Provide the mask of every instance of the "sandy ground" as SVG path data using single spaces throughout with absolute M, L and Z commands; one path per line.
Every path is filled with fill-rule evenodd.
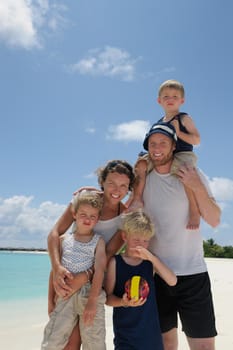
M 42 298 L 36 302 L 28 300 L 18 303 L 4 303 L 0 302 L 0 349 L 15 350 L 39 350 L 44 326 L 47 321 L 47 308 L 46 299 Z M 218 335 L 216 338 L 216 350 L 229 350 L 233 349 L 232 321 L 233 313 L 233 259 L 206 259 L 212 283 L 212 290 L 214 298 L 216 318 L 217 322 Z M 107 349 L 109 350 L 113 349 L 113 338 L 111 314 L 112 310 L 110 307 L 106 307 Z M 179 350 L 184 350 L 188 349 L 187 343 L 184 334 L 179 330 Z

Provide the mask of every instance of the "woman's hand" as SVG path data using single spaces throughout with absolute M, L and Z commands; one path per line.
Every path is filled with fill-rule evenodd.
M 62 297 L 62 298 L 72 295 L 74 292 L 72 288 L 73 287 L 68 284 L 73 280 L 73 275 L 67 269 L 61 265 L 60 265 L 58 269 L 55 271 L 53 271 L 53 282 L 54 288 L 58 296 Z
M 63 296 L 63 299 L 67 299 L 73 294 L 78 291 L 81 287 L 87 283 L 90 277 L 89 278 L 87 274 L 84 270 L 84 272 L 77 273 L 76 275 L 72 275 L 72 279 L 66 279 L 65 282 L 69 290 L 66 290 L 66 295 Z

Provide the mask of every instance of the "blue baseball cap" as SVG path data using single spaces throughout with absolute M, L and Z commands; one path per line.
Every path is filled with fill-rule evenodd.
M 145 138 L 143 144 L 144 149 L 148 151 L 148 142 L 149 138 L 152 134 L 159 133 L 164 135 L 170 138 L 174 141 L 177 142 L 177 138 L 176 131 L 174 127 L 171 123 L 162 122 L 158 122 L 158 123 L 153 124 L 151 128 L 147 134 L 146 133 Z

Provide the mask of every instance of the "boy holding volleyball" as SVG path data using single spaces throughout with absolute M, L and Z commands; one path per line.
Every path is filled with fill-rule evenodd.
M 162 339 L 158 317 L 153 276 L 155 272 L 170 286 L 175 285 L 177 280 L 175 274 L 155 256 L 147 250 L 151 238 L 154 234 L 154 228 L 149 217 L 140 209 L 123 215 L 122 230 L 122 238 L 125 243 L 125 252 L 115 256 L 110 260 L 107 271 L 105 283 L 105 288 L 107 295 L 107 299 L 106 304 L 114 307 L 113 312 L 113 317 L 114 339 L 115 350 L 127 350 L 131 348 L 135 349 L 159 350 L 163 349 Z

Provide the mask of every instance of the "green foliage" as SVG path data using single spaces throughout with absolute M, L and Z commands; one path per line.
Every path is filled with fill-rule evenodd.
M 203 241 L 203 243 L 204 253 L 205 257 L 224 258 L 233 258 L 233 247 L 231 246 L 223 246 L 223 247 L 215 243 L 215 242 L 212 238 L 205 241 Z

